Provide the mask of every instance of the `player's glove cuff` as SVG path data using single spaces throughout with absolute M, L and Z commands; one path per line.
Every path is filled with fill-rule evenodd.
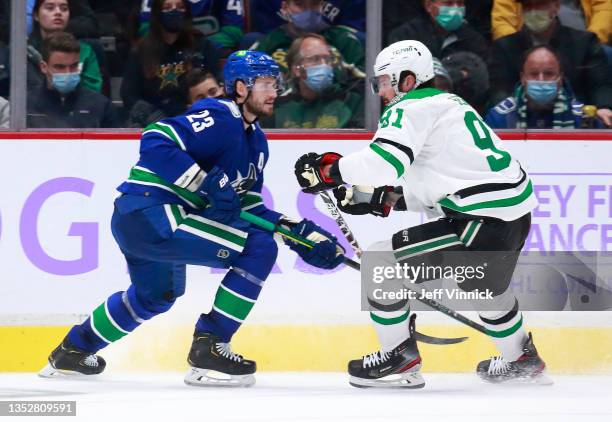
M 338 208 L 345 213 L 355 215 L 361 215 L 370 214 L 381 217 L 388 217 L 392 206 L 389 202 L 388 193 L 394 191 L 393 186 L 384 186 L 372 189 L 365 189 L 355 186 L 347 188 L 342 186 L 332 190 L 337 202 Z

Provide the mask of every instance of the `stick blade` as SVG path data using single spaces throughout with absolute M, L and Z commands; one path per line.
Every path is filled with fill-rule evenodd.
M 461 343 L 467 340 L 469 337 L 449 338 L 445 338 L 435 337 L 424 334 L 417 331 L 415 334 L 415 339 L 420 342 L 437 345 L 448 345 Z

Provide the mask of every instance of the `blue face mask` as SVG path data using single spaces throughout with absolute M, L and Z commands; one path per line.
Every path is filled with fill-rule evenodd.
M 161 15 L 161 23 L 163 27 L 167 32 L 174 33 L 178 33 L 183 29 L 185 20 L 185 13 L 176 9 L 171 9 L 173 10 L 162 12 Z
M 547 81 L 527 80 L 527 88 L 526 92 L 528 97 L 533 101 L 539 104 L 547 104 L 552 102 L 556 98 L 558 90 L 557 81 Z
M 52 85 L 56 90 L 62 94 L 66 94 L 74 91 L 80 82 L 80 72 L 76 72 L 72 73 L 56 73 L 52 74 Z
M 322 14 L 320 12 L 313 10 L 307 10 L 305 11 L 289 15 L 290 21 L 299 29 L 306 32 L 317 32 L 325 27 Z
M 306 68 L 306 75 L 305 84 L 311 89 L 316 92 L 322 92 L 326 88 L 330 86 L 333 82 L 333 68 L 326 64 L 321 64 L 319 65 L 311 66 Z
M 457 29 L 462 25 L 465 14 L 465 7 L 453 6 L 440 6 L 438 15 L 436 16 L 436 20 L 439 25 L 443 28 L 448 31 L 453 31 Z

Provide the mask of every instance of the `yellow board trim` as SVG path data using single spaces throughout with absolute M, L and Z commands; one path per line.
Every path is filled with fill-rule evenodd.
M 257 361 L 259 371 L 345 371 L 348 361 L 379 349 L 374 329 L 368 325 L 250 325 L 243 326 L 232 342 L 234 351 Z M 193 331 L 193 326 L 157 325 L 151 322 L 100 352 L 107 359 L 108 371 L 170 371 L 187 369 L 186 359 Z M 612 372 L 612 327 L 536 327 L 532 330 L 537 348 L 552 373 L 576 374 Z M 0 326 L 0 372 L 34 372 L 43 367 L 51 350 L 58 345 L 70 327 L 64 326 Z M 419 345 L 423 361 L 423 372 L 473 372 L 478 361 L 498 354 L 489 338 L 468 328 L 457 326 L 424 326 L 418 329 L 430 335 L 449 337 L 470 336 L 469 340 L 461 344 L 448 346 Z

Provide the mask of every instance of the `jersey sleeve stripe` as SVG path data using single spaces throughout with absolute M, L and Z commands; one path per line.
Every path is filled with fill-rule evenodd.
M 184 151 L 186 151 L 186 148 L 182 140 L 178 134 L 172 126 L 168 124 L 160 122 L 158 122 L 150 125 L 145 128 L 143 132 L 142 136 L 144 136 L 148 133 L 157 133 L 161 132 L 165 136 L 173 141 Z
M 371 143 L 370 148 L 384 160 L 394 167 L 397 173 L 398 178 L 402 176 L 405 170 L 404 166 L 401 161 L 392 154 L 381 147 L 375 143 Z
M 382 138 L 377 138 L 372 142 L 383 144 L 387 144 L 392 146 L 398 149 L 408 156 L 411 165 L 414 161 L 414 155 L 412 149 L 409 147 L 396 142 L 392 141 Z
M 191 192 L 195 192 L 201 184 L 205 177 L 206 177 L 207 173 L 202 170 L 196 162 L 191 167 L 174 181 L 174 184 Z
M 167 182 L 156 174 L 137 167 L 136 166 L 131 169 L 127 182 L 146 185 L 155 186 L 173 193 L 193 208 L 202 207 L 206 205 L 205 201 L 196 194 L 188 190 Z

